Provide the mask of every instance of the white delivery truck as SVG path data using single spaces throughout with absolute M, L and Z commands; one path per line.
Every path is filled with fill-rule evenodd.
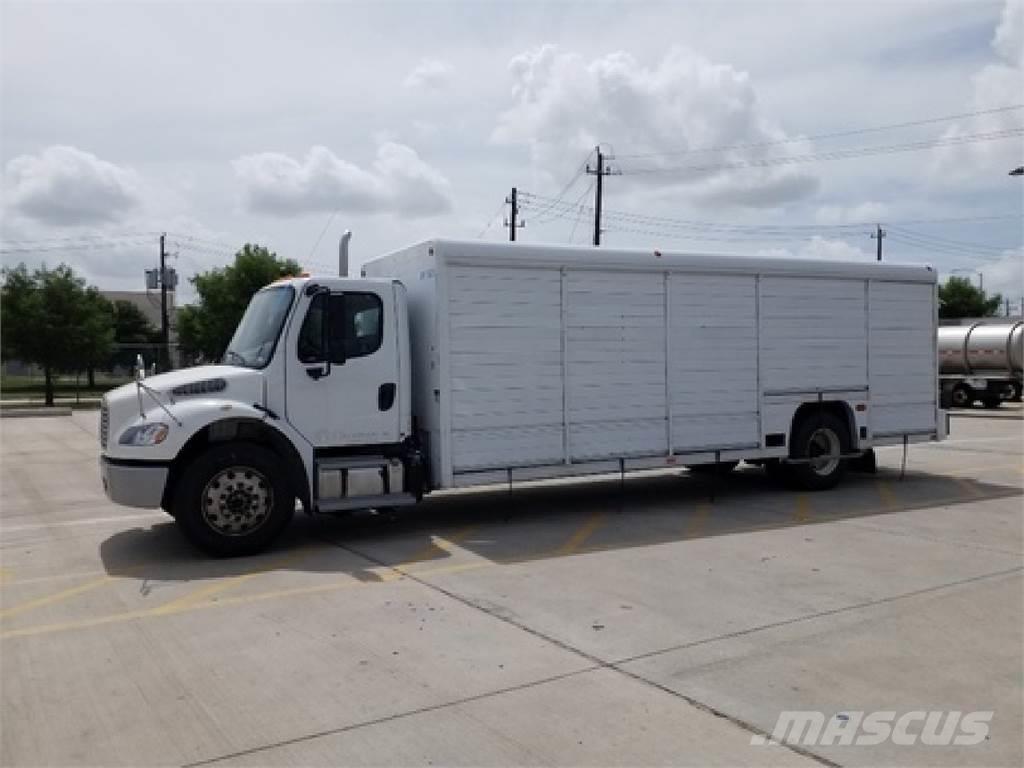
M 879 445 L 943 439 L 946 421 L 937 404 L 936 273 L 928 267 L 432 240 L 366 263 L 362 279 L 326 276 L 285 279 L 255 294 L 220 363 L 153 376 L 108 392 L 101 407 L 102 481 L 115 503 L 168 510 L 195 544 L 215 554 L 241 554 L 263 548 L 283 530 L 299 501 L 309 514 L 412 504 L 431 490 L 672 466 L 732 466 L 740 460 L 769 464 L 811 490 L 838 483 L 847 462 Z

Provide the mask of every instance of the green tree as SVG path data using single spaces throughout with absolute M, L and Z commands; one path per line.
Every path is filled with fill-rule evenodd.
M 112 303 L 114 335 L 117 344 L 145 344 L 158 343 L 160 339 L 159 331 L 150 321 L 138 306 L 129 301 L 117 300 Z
M 239 321 L 253 294 L 259 289 L 281 277 L 299 275 L 301 266 L 293 260 L 279 258 L 276 254 L 261 246 L 246 244 L 236 255 L 233 265 L 199 274 L 190 278 L 199 296 L 195 304 L 182 307 L 178 313 L 178 337 L 183 353 L 194 359 L 199 356 L 207 360 L 219 360 L 232 336 Z
M 63 264 L 52 270 L 43 267 L 30 274 L 23 263 L 14 268 L 3 270 L 3 285 L 0 289 L 0 320 L 4 355 L 37 364 L 43 368 L 46 405 L 54 405 L 54 376 L 60 371 L 79 371 L 93 366 L 108 354 L 113 337 L 112 319 L 108 304 L 94 288 L 86 289 L 84 280 L 76 276 L 71 268 Z
M 1003 299 L 999 293 L 990 297 L 986 295 L 984 291 L 973 285 L 969 278 L 955 277 L 950 277 L 945 284 L 940 284 L 938 289 L 939 301 L 939 317 L 946 319 L 950 319 L 970 317 L 986 317 L 996 315 Z
M 78 359 L 76 369 L 86 369 L 89 389 L 95 389 L 95 370 L 97 366 L 109 361 L 115 341 L 112 304 L 94 287 L 87 287 L 82 298 L 80 325 L 72 332 L 80 340 L 76 347 Z

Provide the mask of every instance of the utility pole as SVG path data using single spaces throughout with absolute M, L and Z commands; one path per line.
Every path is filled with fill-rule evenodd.
M 166 233 L 162 233 L 160 237 L 160 271 L 159 275 L 161 296 L 161 343 L 162 347 L 160 368 L 165 371 L 170 369 L 169 328 L 167 306 L 167 278 L 165 244 Z
M 518 197 L 517 188 L 513 187 L 511 191 L 511 195 L 506 198 L 505 202 L 511 206 L 511 215 L 506 219 L 504 223 L 509 229 L 509 240 L 513 243 L 516 239 L 516 232 L 517 228 L 524 228 L 526 224 L 525 220 L 520 220 L 518 214 Z
M 882 261 L 882 242 L 888 233 L 880 225 L 876 225 L 876 233 L 871 235 L 871 238 L 877 240 L 876 254 L 878 263 Z
M 595 195 L 595 210 L 593 244 L 595 247 L 600 245 L 603 190 L 603 177 L 620 173 L 610 168 L 605 166 L 605 157 L 599 145 L 595 147 L 596 157 L 596 167 L 592 169 L 588 163 L 585 170 L 587 174 L 596 176 Z

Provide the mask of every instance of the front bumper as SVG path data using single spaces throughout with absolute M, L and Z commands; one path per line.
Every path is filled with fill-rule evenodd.
M 132 461 L 113 459 L 101 455 L 100 460 L 100 469 L 103 487 L 108 498 L 115 503 L 126 506 L 146 508 L 160 508 L 169 469 L 168 463 L 160 462 Z

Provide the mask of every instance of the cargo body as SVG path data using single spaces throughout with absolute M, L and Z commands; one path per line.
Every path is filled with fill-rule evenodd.
M 895 441 L 937 439 L 944 428 L 937 401 L 936 276 L 930 268 L 595 249 L 432 241 L 372 261 L 363 268 L 365 277 L 395 276 L 408 289 L 413 413 L 435 488 L 660 466 L 788 456 L 797 411 L 826 404 L 847 422 L 850 451 Z

